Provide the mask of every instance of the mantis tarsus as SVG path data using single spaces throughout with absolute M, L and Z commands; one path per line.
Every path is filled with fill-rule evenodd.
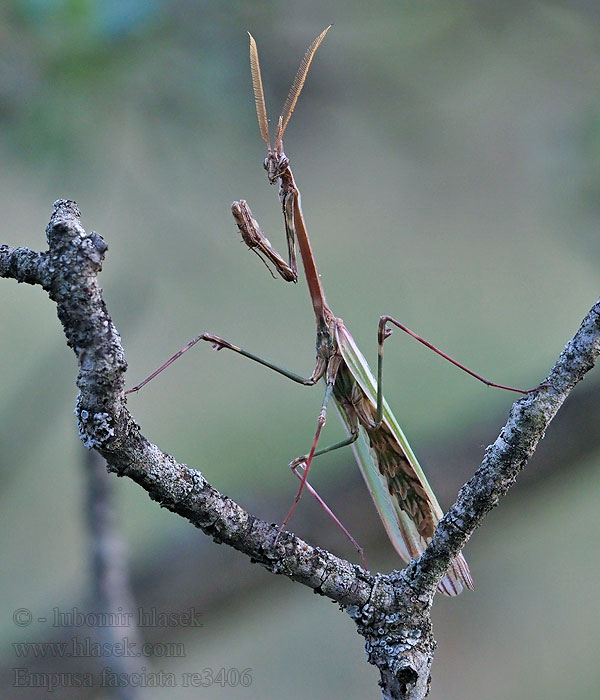
M 355 456 L 391 542 L 404 561 L 408 562 L 422 553 L 443 513 L 409 444 L 382 394 L 383 344 L 391 332 L 387 324 L 395 325 L 486 384 L 516 391 L 526 392 L 490 382 L 460 364 L 389 316 L 380 317 L 378 336 L 378 364 L 377 381 L 342 320 L 334 315 L 326 301 L 302 213 L 299 193 L 282 143 L 283 135 L 296 104 L 314 55 L 330 27 L 327 27 L 310 45 L 297 72 L 277 125 L 274 145 L 271 146 L 256 42 L 250 34 L 250 63 L 259 129 L 268 149 L 264 164 L 270 184 L 279 181 L 279 195 L 283 212 L 288 246 L 288 263 L 281 257 L 261 231 L 246 202 L 242 200 L 233 203 L 232 212 L 244 242 L 262 257 L 265 264 L 271 263 L 284 280 L 297 282 L 296 247 L 297 241 L 317 324 L 316 365 L 311 375 L 305 378 L 261 358 L 213 334 L 203 333 L 195 338 L 146 379 L 127 393 L 137 391 L 175 360 L 201 340 L 209 342 L 218 350 L 226 348 L 251 359 L 303 385 L 314 385 L 324 377 L 326 387 L 313 442 L 308 454 L 293 461 L 290 466 L 300 479 L 300 485 L 295 499 L 279 530 L 279 535 L 288 522 L 305 487 L 327 507 L 307 481 L 308 472 L 314 457 L 344 446 L 352 445 Z M 448 595 L 457 595 L 465 587 L 473 589 L 473 582 L 466 560 L 459 553 L 438 589 Z M 348 437 L 326 448 L 316 449 L 326 418 L 327 406 L 332 396 Z M 335 516 L 327 510 L 352 540 L 362 556 L 361 550 Z

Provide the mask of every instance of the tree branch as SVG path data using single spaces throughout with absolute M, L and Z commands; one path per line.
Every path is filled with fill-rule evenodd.
M 144 437 L 127 408 L 123 392 L 126 364 L 120 337 L 107 312 L 97 278 L 107 246 L 97 232 L 86 233 L 79 221 L 80 213 L 75 203 L 68 200 L 57 200 L 46 231 L 49 250 L 38 254 L 25 248 L 0 247 L 0 276 L 42 286 L 57 305 L 57 311 L 69 345 L 77 356 L 79 367 L 77 383 L 80 390 L 75 407 L 80 438 L 86 447 L 96 449 L 104 456 L 111 471 L 134 480 L 144 488 L 153 500 L 187 519 L 217 541 L 229 544 L 273 572 L 284 574 L 345 605 L 364 605 L 370 598 L 373 577 L 359 567 L 308 544 L 289 533 L 281 537 L 276 548 L 272 546 L 279 528 L 252 515 L 208 484 L 200 472 L 178 462 Z
M 123 392 L 126 364 L 120 337 L 107 312 L 97 279 L 107 247 L 97 232 L 86 233 L 79 221 L 80 213 L 74 201 L 57 200 L 47 230 L 48 251 L 40 254 L 24 248 L 0 247 L 0 276 L 42 286 L 54 301 L 68 342 L 78 358 L 79 372 L 77 383 L 80 390 L 75 409 L 81 439 L 88 448 L 95 448 L 106 459 L 109 470 L 134 480 L 164 507 L 184 517 L 219 542 L 227 543 L 274 573 L 284 574 L 341 604 L 349 612 L 365 639 L 369 661 L 379 667 L 384 698 L 418 699 L 427 696 L 434 645 L 429 613 L 436 587 L 450 563 L 489 510 L 495 506 L 521 471 L 565 397 L 594 363 L 600 351 L 600 301 L 593 307 L 575 336 L 568 344 L 545 382 L 536 391 L 514 404 L 508 421 L 473 478 L 461 489 L 458 499 L 441 522 L 426 552 L 403 571 L 375 575 L 306 543 L 290 533 L 284 533 L 274 548 L 278 528 L 252 515 L 211 486 L 199 471 L 178 463 L 144 437 L 128 410 Z

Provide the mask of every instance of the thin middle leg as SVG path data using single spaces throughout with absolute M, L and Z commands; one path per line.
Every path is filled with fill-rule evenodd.
M 308 386 L 312 386 L 323 376 L 325 369 L 323 362 L 318 361 L 310 377 L 306 378 L 296 373 L 281 367 L 233 344 L 215 335 L 208 333 L 203 333 L 193 339 L 170 358 L 144 380 L 134 387 L 125 391 L 125 395 L 130 394 L 138 391 L 200 341 L 210 342 L 215 350 L 228 349 L 250 359 L 279 373 L 295 382 Z
M 530 393 L 536 389 L 524 390 L 504 385 L 493 382 L 474 372 L 414 332 L 406 326 L 390 316 L 385 315 L 380 317 L 378 332 L 378 360 L 377 383 L 377 405 L 376 422 L 378 426 L 381 423 L 383 415 L 383 390 L 382 386 L 383 370 L 383 346 L 386 339 L 391 335 L 392 330 L 386 326 L 389 322 L 394 325 L 439 355 L 470 375 L 488 386 L 524 394 Z

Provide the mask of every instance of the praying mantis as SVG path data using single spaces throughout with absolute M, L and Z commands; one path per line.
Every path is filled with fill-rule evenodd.
M 529 392 L 493 383 L 476 374 L 432 345 L 390 316 L 382 316 L 379 321 L 377 381 L 342 319 L 334 315 L 327 303 L 315 262 L 301 207 L 300 194 L 283 148 L 283 136 L 303 86 L 314 55 L 331 27 L 327 27 L 309 46 L 298 70 L 278 121 L 273 147 L 271 143 L 257 48 L 254 38 L 249 33 L 251 74 L 260 133 L 267 146 L 267 155 L 264 164 L 270 184 L 278 183 L 288 248 L 287 263 L 262 232 L 247 203 L 243 200 L 232 203 L 232 213 L 243 240 L 266 264 L 270 263 L 285 281 L 297 282 L 296 242 L 299 250 L 316 321 L 316 363 L 312 374 L 306 378 L 277 365 L 210 333 L 201 333 L 142 382 L 125 393 L 135 392 L 201 340 L 211 343 L 215 350 L 228 349 L 271 369 L 299 384 L 311 386 L 324 379 L 326 387 L 317 422 L 317 428 L 309 453 L 292 461 L 289 465 L 301 481 L 296 496 L 279 530 L 277 539 L 289 521 L 305 487 L 317 498 L 362 553 L 359 547 L 306 479 L 314 457 L 351 445 L 353 452 L 389 538 L 401 558 L 408 563 L 424 551 L 443 513 L 433 492 L 403 432 L 383 396 L 383 344 L 391 333 L 390 325 L 396 326 L 487 385 L 524 393 Z M 459 553 L 438 588 L 445 595 L 458 595 L 464 588 L 473 589 L 473 580 L 465 558 Z M 317 449 L 331 399 L 335 405 L 347 434 L 346 438 L 328 447 Z

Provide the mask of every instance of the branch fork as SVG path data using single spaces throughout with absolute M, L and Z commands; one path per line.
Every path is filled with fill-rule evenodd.
M 354 621 L 365 642 L 368 661 L 379 668 L 383 698 L 416 700 L 427 696 L 435 645 L 429 613 L 438 583 L 479 524 L 512 485 L 570 391 L 593 366 L 600 352 L 600 300 L 596 302 L 540 387 L 514 403 L 507 422 L 494 443 L 487 448 L 481 466 L 459 492 L 456 502 L 441 520 L 425 553 L 403 570 L 386 575 L 372 573 L 309 544 L 287 531 L 277 541 L 278 527 L 261 520 L 212 487 L 199 471 L 178 462 L 146 439 L 127 408 L 124 390 L 125 357 L 120 337 L 107 311 L 97 279 L 108 247 L 99 234 L 82 229 L 78 206 L 70 200 L 57 200 L 46 231 L 49 250 L 42 252 L 0 245 L 0 276 L 43 287 L 54 302 L 69 346 L 75 351 L 79 368 L 77 383 L 80 390 L 75 409 L 80 437 L 86 447 L 96 449 L 106 459 L 109 470 L 134 480 L 160 505 L 185 518 L 219 543 L 228 544 L 274 573 L 283 574 L 340 604 Z

